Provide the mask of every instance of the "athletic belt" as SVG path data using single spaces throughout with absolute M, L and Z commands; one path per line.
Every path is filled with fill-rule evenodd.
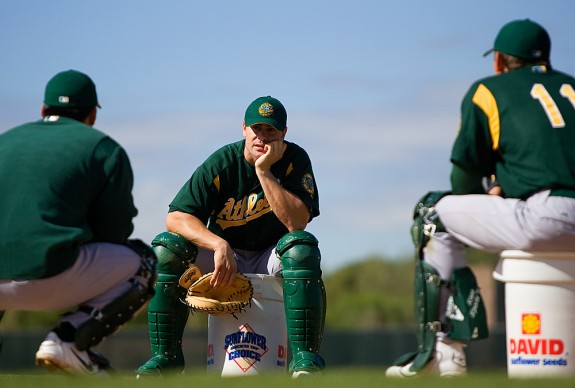
M 575 198 L 575 190 L 571 189 L 552 189 L 550 192 L 550 196 L 559 196 L 564 197 Z

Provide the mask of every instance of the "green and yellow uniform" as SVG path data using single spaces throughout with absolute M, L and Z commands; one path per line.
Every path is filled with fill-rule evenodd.
M 575 79 L 567 74 L 540 66 L 528 66 L 517 70 L 479 80 L 471 86 L 462 103 L 462 118 L 460 130 L 453 147 L 451 161 L 464 169 L 476 172 L 482 176 L 496 175 L 506 197 L 525 199 L 534 193 L 543 189 L 551 189 L 553 193 L 575 197 L 575 154 L 572 149 L 575 139 Z
M 287 228 L 278 220 L 265 197 L 253 166 L 249 165 L 244 156 L 245 139 L 222 147 L 211 155 L 195 172 L 178 193 L 170 205 L 170 211 L 179 211 L 191 214 L 203 221 L 213 233 L 225 239 L 232 248 L 253 251 L 259 251 L 277 243 L 280 238 L 288 232 Z M 287 146 L 283 158 L 272 166 L 271 171 L 283 187 L 301 199 L 309 207 L 311 219 L 319 214 L 319 203 L 318 192 L 309 157 L 305 151 L 296 144 L 285 142 Z

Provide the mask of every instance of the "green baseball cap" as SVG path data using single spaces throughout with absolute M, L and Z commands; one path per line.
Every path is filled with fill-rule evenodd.
M 50 79 L 45 88 L 44 104 L 49 106 L 58 107 L 68 107 L 72 108 L 85 107 L 99 107 L 95 85 L 93 81 L 85 74 L 75 70 L 69 70 L 58 73 Z
M 245 126 L 250 126 L 256 124 L 268 124 L 280 131 L 283 131 L 287 125 L 287 113 L 285 108 L 280 101 L 270 96 L 263 97 L 259 97 L 250 104 L 246 110 L 244 120 Z
M 551 44 L 550 38 L 546 30 L 540 25 L 528 19 L 512 21 L 504 25 L 499 32 L 495 40 L 493 48 L 486 52 L 484 56 L 488 56 L 491 52 L 496 51 L 524 59 L 549 59 Z

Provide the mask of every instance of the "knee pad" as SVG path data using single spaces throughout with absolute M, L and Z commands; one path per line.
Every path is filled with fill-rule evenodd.
M 156 236 L 151 243 L 158 260 L 158 272 L 165 274 L 180 275 L 188 268 L 190 264 L 194 263 L 198 253 L 197 247 L 188 240 L 179 234 L 171 232 L 163 232 Z
M 311 233 L 304 231 L 296 231 L 284 235 L 278 242 L 276 246 L 276 253 L 282 264 L 282 274 L 284 278 L 295 278 L 316 279 L 321 278 L 321 272 L 320 265 L 321 257 L 318 245 L 318 241 Z
M 436 232 L 444 232 L 445 228 L 441 222 L 434 207 L 440 199 L 452 193 L 449 191 L 433 191 L 426 194 L 418 201 L 415 207 L 413 215 L 413 222 L 411 230 L 412 239 L 420 259 L 423 259 L 422 252 L 424 247 L 429 240 L 430 237 Z
M 90 318 L 79 326 L 76 330 L 75 337 L 75 344 L 79 350 L 85 350 L 98 344 L 103 338 L 108 336 L 117 330 L 134 316 L 154 294 L 153 284 L 156 278 L 155 263 L 156 265 L 156 257 L 153 250 L 140 240 L 130 240 L 125 244 L 141 256 L 141 264 L 139 269 L 133 277 L 129 280 L 130 284 L 130 288 L 123 294 L 106 306 L 100 309 L 95 308 L 88 306 L 80 306 L 80 310 L 84 311 L 90 315 Z

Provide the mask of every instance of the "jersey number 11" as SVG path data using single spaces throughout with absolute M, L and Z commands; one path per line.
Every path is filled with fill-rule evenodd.
M 543 84 L 535 83 L 531 90 L 531 96 L 535 99 L 539 101 L 548 117 L 551 125 L 554 128 L 561 128 L 565 126 L 565 122 L 555 102 Z M 568 99 L 575 109 L 575 91 L 571 84 L 563 84 L 560 89 L 559 92 L 561 96 Z

